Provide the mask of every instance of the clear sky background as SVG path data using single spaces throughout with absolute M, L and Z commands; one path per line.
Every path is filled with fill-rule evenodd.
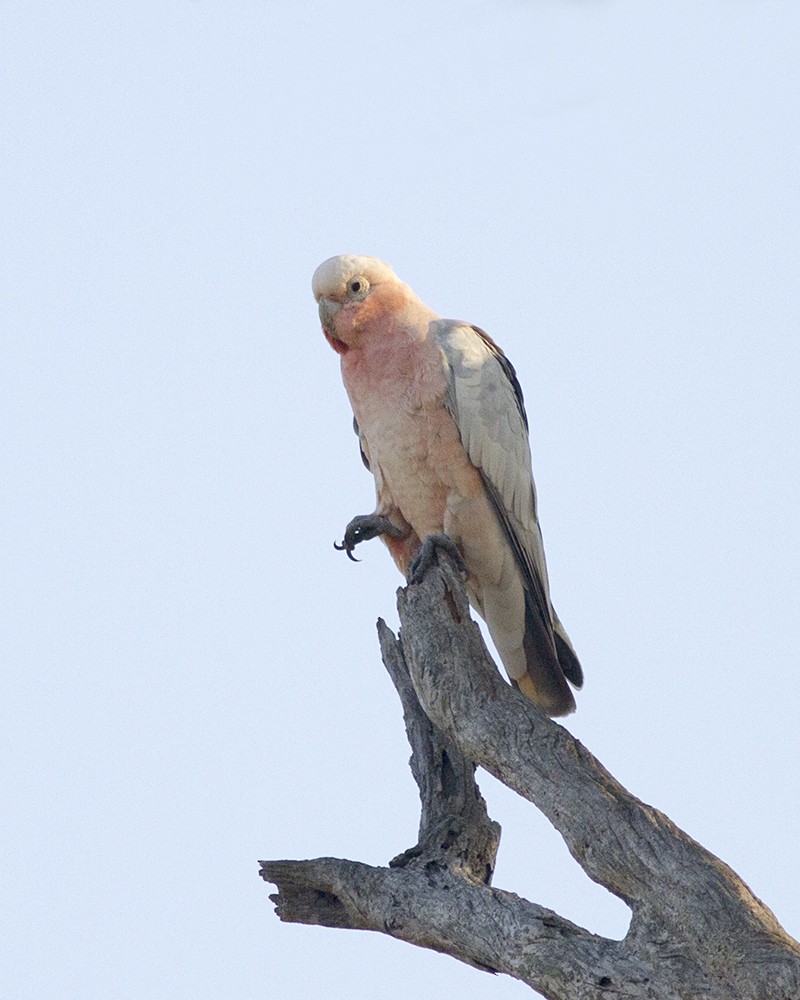
M 568 726 L 623 783 L 732 865 L 795 936 L 800 935 L 797 831 L 800 826 L 800 599 L 799 120 L 800 8 L 794 0 L 517 0 L 348 4 L 201 0 L 67 4 L 46 1 L 0 6 L 0 135 L 2 611 L 0 995 L 11 1000 L 225 1000 L 531 996 L 524 986 L 375 935 L 280 924 L 257 872 L 257 859 L 335 855 L 382 864 L 415 841 L 419 810 L 398 703 L 379 659 L 374 620 L 395 621 L 396 569 L 377 541 L 355 566 L 331 547 L 352 515 L 372 509 L 372 481 L 361 465 L 336 357 L 322 338 L 309 283 L 316 264 L 336 252 L 381 256 L 438 312 L 482 325 L 508 352 L 525 390 L 553 597 L 584 664 L 587 684 Z M 627 909 L 584 877 L 544 818 L 483 773 L 479 783 L 504 831 L 495 880 L 602 934 L 624 935 Z

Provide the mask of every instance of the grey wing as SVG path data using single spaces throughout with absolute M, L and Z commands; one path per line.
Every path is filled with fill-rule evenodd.
M 527 421 L 522 393 L 514 368 L 488 334 L 476 327 L 445 320 L 436 324 L 436 333 L 450 369 L 451 376 L 446 404 L 456 421 L 463 444 L 472 462 L 481 473 L 493 506 L 525 579 L 531 613 L 541 624 L 541 639 L 551 646 L 566 677 L 578 687 L 582 682 L 582 670 L 566 633 L 552 607 L 542 538 L 537 515 L 536 494 L 532 474 Z

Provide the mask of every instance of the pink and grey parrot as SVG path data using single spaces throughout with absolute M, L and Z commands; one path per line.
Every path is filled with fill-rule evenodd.
M 344 255 L 328 259 L 314 272 L 312 285 L 326 339 L 341 358 L 342 377 L 351 403 L 363 460 L 374 476 L 377 501 L 374 513 L 353 518 L 340 545 L 350 556 L 358 543 L 380 535 L 404 577 L 417 580 L 438 545 L 450 548 L 466 572 L 469 601 L 484 620 L 512 683 L 551 716 L 573 712 L 575 701 L 568 681 L 578 689 L 583 683 L 582 667 L 550 600 L 547 571 L 537 512 L 523 396 L 513 367 L 487 333 L 466 323 L 443 318 L 422 302 L 387 264 L 368 256 Z

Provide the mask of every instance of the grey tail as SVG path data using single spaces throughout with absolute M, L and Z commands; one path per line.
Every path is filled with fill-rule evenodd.
M 554 636 L 556 652 L 563 674 L 575 688 L 579 689 L 583 686 L 584 677 L 582 667 L 569 638 L 555 611 L 553 611 L 554 623 Z
M 527 673 L 515 682 L 521 691 L 552 717 L 570 714 L 576 707 L 575 700 L 567 680 L 568 674 L 562 665 L 560 644 L 571 651 L 568 640 L 559 642 L 560 636 L 552 631 L 549 623 L 544 622 L 538 610 L 530 600 L 526 600 L 526 630 L 523 644 L 526 656 Z M 582 676 L 579 663 L 573 651 L 566 668 L 573 675 Z

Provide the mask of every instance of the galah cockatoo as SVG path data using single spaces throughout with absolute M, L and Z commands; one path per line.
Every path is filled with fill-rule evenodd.
M 402 573 L 412 581 L 419 578 L 438 544 L 450 548 L 466 572 L 469 601 L 482 617 L 512 682 L 550 716 L 573 712 L 576 703 L 568 682 L 579 689 L 583 679 L 581 665 L 552 606 L 531 468 L 527 419 L 515 370 L 494 341 L 478 327 L 441 317 L 421 301 L 387 264 L 369 256 L 343 255 L 328 259 L 314 272 L 312 285 L 326 339 L 341 358 L 342 377 L 353 409 L 363 460 L 375 478 L 377 501 L 374 513 L 352 519 L 341 545 L 351 557 L 356 544 L 380 535 Z

